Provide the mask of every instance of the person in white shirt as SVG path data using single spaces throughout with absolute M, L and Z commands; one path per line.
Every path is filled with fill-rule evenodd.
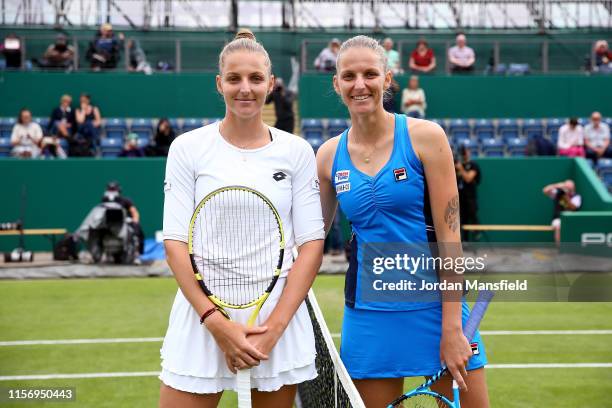
M 568 122 L 562 126 L 559 130 L 557 143 L 558 155 L 560 156 L 575 157 L 585 157 L 584 144 L 584 129 L 578 122 L 578 118 L 570 118 Z
M 183 134 L 171 144 L 166 165 L 163 234 L 168 263 L 179 285 L 161 352 L 162 361 L 160 407 L 216 407 L 224 390 L 237 390 L 237 370 L 251 368 L 253 407 L 292 407 L 298 383 L 317 377 L 315 362 L 316 353 L 312 326 L 304 300 L 321 263 L 323 250 L 324 230 L 316 166 L 313 150 L 304 139 L 263 124 L 262 113 L 267 95 L 272 92 L 275 82 L 268 53 L 249 30 L 240 30 L 233 41 L 224 46 L 219 58 L 219 73 L 216 78 L 217 89 L 224 99 L 226 110 L 223 120 Z M 251 327 L 245 325 L 253 309 L 226 309 L 231 321 L 217 310 L 201 289 L 194 277 L 188 252 L 188 231 L 191 216 L 197 204 L 209 193 L 221 187 L 239 185 L 255 189 L 270 199 L 282 219 L 286 245 L 280 277 L 258 316 L 259 325 Z M 299 248 L 299 254 L 294 262 L 291 255 L 293 248 Z
M 12 130 L 11 139 L 11 144 L 13 147 L 10 154 L 15 157 L 28 158 L 38 158 L 41 152 L 41 145 L 43 138 L 43 133 L 39 124 L 32 121 L 32 115 L 29 109 L 22 109 L 19 113 L 18 119 Z
M 612 158 L 612 149 L 610 146 L 610 128 L 606 123 L 602 123 L 602 117 L 600 112 L 595 111 L 591 115 L 591 122 L 585 126 L 584 133 L 585 150 L 586 157 L 592 160 L 596 163 L 599 158 L 603 157 L 608 158 Z
M 315 68 L 319 71 L 333 72 L 335 69 L 337 56 L 341 43 L 339 39 L 335 38 L 329 42 L 328 47 L 324 48 L 317 57 L 314 62 Z
M 451 65 L 451 72 L 456 73 L 462 73 L 471 72 L 474 70 L 475 54 L 472 48 L 466 45 L 466 36 L 460 33 L 456 38 L 456 45 L 452 47 L 448 50 L 448 58 Z
M 408 116 L 418 118 L 425 118 L 426 98 L 423 89 L 419 87 L 419 77 L 414 75 L 410 77 L 410 78 L 408 87 L 404 89 L 402 93 L 401 110 Z
M 392 38 L 385 38 L 382 43 L 384 50 L 385 48 L 385 53 L 387 57 L 387 66 L 390 71 L 395 75 L 402 74 L 403 70 L 401 67 L 400 57 L 399 52 L 393 49 L 394 44 Z

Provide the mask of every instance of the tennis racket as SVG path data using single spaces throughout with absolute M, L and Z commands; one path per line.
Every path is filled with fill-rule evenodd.
M 430 387 L 439 380 L 448 370 L 444 365 L 438 372 L 425 382 L 413 390 L 406 393 L 389 404 L 386 408 L 460 408 L 459 388 L 457 383 L 454 379 L 452 385 L 453 393 L 453 402 L 443 395 L 431 390 Z M 477 300 L 463 329 L 463 333 L 468 340 L 471 341 L 485 313 L 488 306 L 494 295 L 493 291 L 480 291 Z
M 188 249 L 195 277 L 205 294 L 228 317 L 224 309 L 237 309 L 254 308 L 247 322 L 247 327 L 253 325 L 261 308 L 277 282 L 282 266 L 285 244 L 282 222 L 278 212 L 268 198 L 256 190 L 242 186 L 228 186 L 213 191 L 203 198 L 196 208 L 189 224 Z M 251 382 L 250 369 L 238 370 L 237 379 L 238 402 L 240 408 L 251 408 Z

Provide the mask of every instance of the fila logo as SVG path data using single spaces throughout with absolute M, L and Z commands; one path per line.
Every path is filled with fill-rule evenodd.
M 478 355 L 480 354 L 479 349 L 478 343 L 476 342 L 470 344 L 472 351 L 473 355 Z
M 402 167 L 403 168 L 394 169 L 393 171 L 395 179 L 395 181 L 402 181 L 407 179 L 407 174 L 406 169 Z
M 283 180 L 288 176 L 284 173 L 279 171 L 273 174 L 273 178 L 275 181 L 279 181 Z

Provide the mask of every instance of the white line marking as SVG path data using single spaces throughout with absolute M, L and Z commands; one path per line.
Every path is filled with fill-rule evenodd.
M 83 339 L 69 339 L 47 340 L 34 340 L 12 341 L 0 341 L 0 347 L 5 346 L 51 345 L 88 344 L 101 344 L 124 343 L 136 343 L 159 342 L 163 341 L 163 337 L 152 337 L 148 338 L 105 338 Z M 480 331 L 481 334 L 487 336 L 526 335 L 612 335 L 612 330 L 533 330 L 531 331 Z M 332 338 L 340 338 L 340 333 L 332 333 Z
M 147 372 L 118 372 L 96 373 L 53 374 L 39 375 L 27 375 L 5 376 L 0 376 L 0 381 L 37 380 L 66 379 L 83 379 L 106 378 L 129 377 L 157 377 L 160 373 L 156 371 L 149 371 Z M 524 364 L 490 364 L 485 367 L 488 369 L 530 369 L 553 368 L 612 368 L 612 363 L 528 363 Z

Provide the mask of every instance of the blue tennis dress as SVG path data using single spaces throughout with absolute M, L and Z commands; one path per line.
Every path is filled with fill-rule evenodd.
M 392 298 L 371 297 L 369 292 L 371 271 L 363 266 L 371 260 L 370 247 L 381 252 L 398 245 L 424 246 L 423 252 L 427 255 L 429 243 L 436 242 L 423 166 L 412 147 L 406 124 L 406 116 L 395 114 L 394 149 L 386 165 L 373 177 L 363 173 L 354 166 L 347 149 L 348 129 L 341 135 L 335 155 L 331 177 L 340 207 L 352 225 L 352 251 L 345 283 L 345 305 L 341 345 L 341 357 L 351 377 L 356 379 L 375 378 L 391 378 L 432 375 L 441 368 L 439 349 L 441 334 L 442 306 L 439 298 L 409 298 L 410 293 L 401 293 Z M 468 370 L 480 368 L 487 363 L 484 347 L 477 331 L 471 343 L 474 354 L 468 364 Z M 417 285 L 419 280 L 437 280 L 436 272 L 420 270 L 410 277 Z M 463 301 L 462 311 L 464 324 L 469 314 L 469 306 Z

